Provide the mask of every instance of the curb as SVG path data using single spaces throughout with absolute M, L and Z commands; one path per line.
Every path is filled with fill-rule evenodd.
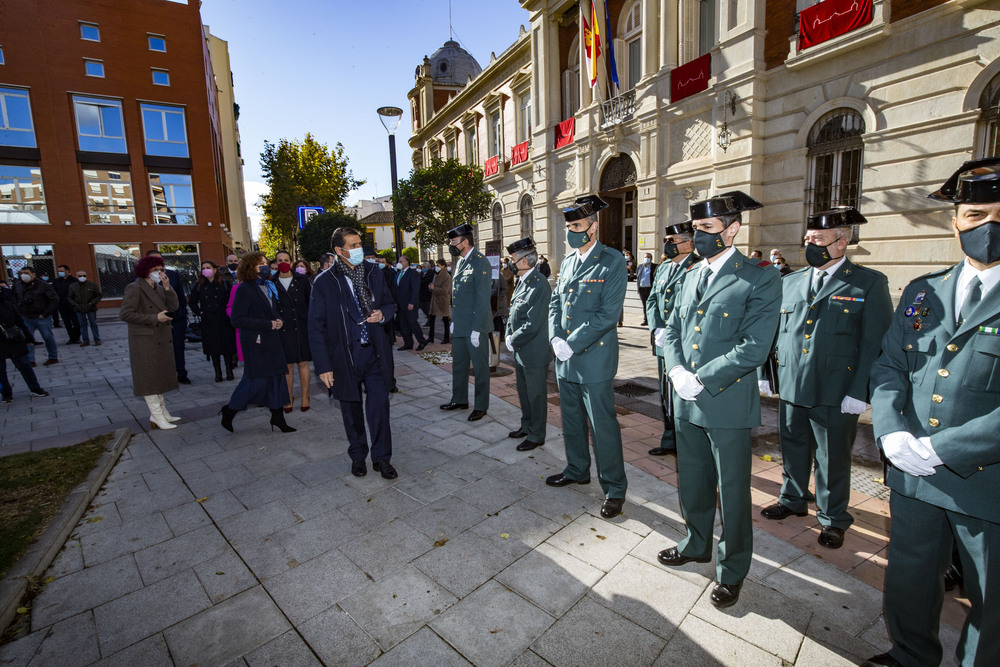
M 85 481 L 72 490 L 60 509 L 38 539 L 7 573 L 6 577 L 0 584 L 0 631 L 5 630 L 13 620 L 28 587 L 29 579 L 41 576 L 52 563 L 99 490 L 103 485 L 131 437 L 130 430 L 123 428 L 115 431 L 106 451 L 98 460 L 97 464 Z

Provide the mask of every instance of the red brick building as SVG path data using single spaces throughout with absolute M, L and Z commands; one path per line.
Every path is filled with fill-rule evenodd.
M 221 262 L 232 249 L 220 131 L 220 113 L 233 113 L 233 108 L 219 109 L 208 44 L 197 1 L 157 0 L 5 0 L 0 6 L 0 236 L 3 269 L 11 279 L 24 264 L 33 265 L 40 274 L 52 277 L 60 264 L 87 271 L 101 286 L 108 306 L 116 306 L 136 260 L 151 249 L 160 249 L 170 264 L 194 276 L 202 258 Z

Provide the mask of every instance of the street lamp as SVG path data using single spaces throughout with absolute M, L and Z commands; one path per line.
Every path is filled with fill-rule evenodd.
M 392 191 L 394 195 L 397 188 L 397 173 L 395 143 L 395 132 L 400 122 L 403 111 L 396 107 L 387 106 L 376 109 L 380 119 L 388 134 Z M 402 256 L 403 245 L 402 234 L 393 213 L 394 239 L 397 258 Z

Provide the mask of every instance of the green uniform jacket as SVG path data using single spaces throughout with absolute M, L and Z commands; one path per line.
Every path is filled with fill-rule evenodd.
M 811 304 L 808 297 L 814 271 L 811 267 L 794 272 L 782 280 L 782 298 L 776 347 L 781 400 L 805 407 L 840 406 L 845 395 L 867 403 L 869 371 L 881 348 L 881 341 L 893 314 L 886 276 L 882 273 L 855 265 L 848 258 L 826 282 Z
M 1000 517 L 1000 391 L 1000 288 L 992 288 L 961 327 L 955 325 L 955 293 L 962 263 L 949 269 L 920 277 L 906 286 L 882 345 L 882 354 L 871 369 L 871 382 L 874 435 L 879 439 L 895 431 L 906 431 L 918 438 L 927 436 L 944 465 L 938 466 L 934 475 L 919 477 L 890 468 L 888 482 L 893 491 L 950 510 L 998 524 Z
M 472 330 L 484 335 L 493 330 L 492 312 L 490 303 L 491 279 L 492 268 L 487 258 L 477 249 L 473 248 L 467 257 L 454 262 L 455 272 L 452 278 L 452 321 L 454 325 L 453 335 L 459 337 L 470 337 Z
M 558 281 L 551 297 L 549 315 L 549 341 L 556 336 L 566 341 L 575 354 L 566 362 L 556 361 L 557 377 L 580 383 L 612 380 L 617 372 L 619 354 L 617 332 L 617 324 L 624 302 L 627 284 L 627 272 L 623 255 L 597 241 L 582 267 L 577 267 L 578 253 L 574 250 L 562 262 Z
M 762 267 L 736 250 L 714 279 L 700 301 L 697 297 L 697 287 L 704 260 L 691 268 L 687 279 L 683 280 L 667 323 L 664 359 L 667 371 L 678 364 L 697 375 L 705 388 L 692 402 L 674 396 L 675 416 L 702 427 L 741 429 L 761 425 L 757 370 L 765 361 L 773 343 L 777 325 L 781 294 L 780 274 L 769 267 Z
M 536 269 L 532 269 L 528 276 L 520 281 L 514 289 L 511 301 L 506 333 L 514 350 L 515 360 L 524 367 L 548 366 L 551 356 L 548 334 L 548 309 L 552 291 L 547 279 Z
M 660 264 L 656 273 L 649 296 L 645 304 L 646 315 L 650 332 L 655 334 L 657 329 L 666 327 L 675 294 L 679 289 L 679 283 L 684 277 L 688 271 L 700 258 L 693 251 L 679 263 L 668 261 Z M 654 342 L 653 348 L 656 356 L 663 357 L 663 348 L 657 347 Z

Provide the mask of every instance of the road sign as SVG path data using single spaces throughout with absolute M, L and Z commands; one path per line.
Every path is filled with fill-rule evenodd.
M 303 229 L 305 224 L 314 217 L 325 213 L 325 207 L 309 206 L 300 206 L 298 209 L 298 223 L 299 229 Z

